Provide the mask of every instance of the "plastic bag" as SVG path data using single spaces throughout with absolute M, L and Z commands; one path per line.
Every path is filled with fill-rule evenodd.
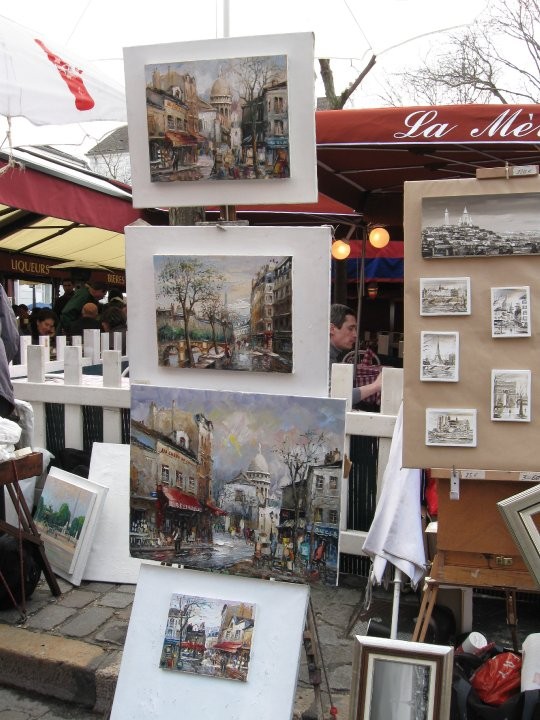
M 483 702 L 492 705 L 500 705 L 520 691 L 521 679 L 521 666 L 522 662 L 520 656 L 511 652 L 503 652 L 485 662 L 476 670 L 471 679 L 471 685 Z

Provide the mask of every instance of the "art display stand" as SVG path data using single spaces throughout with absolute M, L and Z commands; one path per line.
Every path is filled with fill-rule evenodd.
M 476 479 L 457 479 L 449 469 L 432 469 L 432 475 L 437 480 L 439 509 L 438 515 L 437 550 L 433 560 L 430 576 L 426 578 L 420 610 L 412 640 L 424 642 L 440 586 L 448 585 L 499 590 L 505 593 L 507 622 L 512 632 L 514 649 L 518 649 L 517 635 L 516 591 L 540 591 L 524 561 L 497 508 L 497 502 L 514 494 L 519 489 L 526 489 L 538 483 L 524 480 L 520 472 L 480 471 L 464 471 L 476 475 Z
M 30 542 L 37 547 L 37 561 L 45 577 L 53 596 L 58 596 L 62 593 L 45 553 L 43 542 L 19 485 L 19 480 L 35 476 L 41 475 L 43 459 L 42 453 L 34 452 L 22 457 L 0 463 L 0 491 L 5 487 L 10 497 L 17 514 L 18 526 L 13 525 L 5 521 L 4 517 L 0 518 L 0 531 L 18 540 Z

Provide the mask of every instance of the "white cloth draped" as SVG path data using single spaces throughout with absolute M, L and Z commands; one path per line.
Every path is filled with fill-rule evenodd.
M 372 524 L 363 546 L 363 551 L 373 559 L 372 579 L 377 585 L 381 582 L 388 561 L 410 578 L 414 588 L 425 574 L 426 559 L 421 518 L 420 495 L 421 471 L 417 469 L 406 469 L 401 467 L 403 438 L 403 403 L 397 417 L 391 444 L 388 462 L 383 477 L 383 486 Z

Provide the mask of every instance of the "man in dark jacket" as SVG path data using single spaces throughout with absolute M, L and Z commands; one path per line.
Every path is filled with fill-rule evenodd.
M 66 305 L 61 315 L 61 326 L 66 334 L 73 334 L 71 325 L 81 317 L 82 309 L 86 303 L 92 302 L 100 307 L 99 301 L 103 299 L 107 291 L 106 284 L 100 281 L 90 281 L 84 286 L 77 290 L 74 295 Z

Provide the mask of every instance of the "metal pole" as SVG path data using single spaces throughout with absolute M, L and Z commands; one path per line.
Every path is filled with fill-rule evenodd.
M 230 37 L 230 0 L 223 0 L 223 37 L 226 38 Z
M 355 344 L 354 365 L 353 382 L 353 386 L 357 386 L 357 377 L 356 368 L 358 364 L 359 357 L 360 341 L 362 306 L 364 292 L 365 260 L 367 237 L 367 228 L 365 224 L 362 224 L 362 231 L 361 263 L 358 293 L 357 312 L 357 336 Z

